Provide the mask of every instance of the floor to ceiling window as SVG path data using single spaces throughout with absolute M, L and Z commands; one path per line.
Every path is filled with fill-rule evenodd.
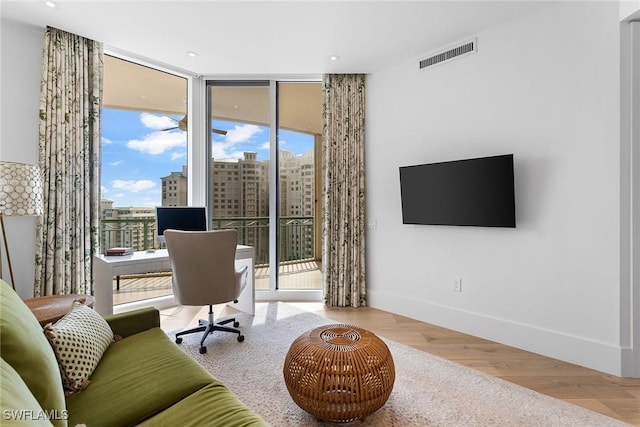
M 129 247 L 135 250 L 144 250 L 158 247 L 155 230 L 155 206 L 188 205 L 187 194 L 187 82 L 186 78 L 111 56 L 105 54 L 104 65 L 104 89 L 102 117 L 101 184 L 101 206 L 100 223 L 101 251 L 114 247 Z M 114 278 L 114 304 L 129 302 L 172 294 L 170 277 L 166 272 Z
M 270 196 L 269 176 L 270 154 L 270 121 L 269 84 L 261 82 L 247 82 L 243 83 L 213 83 L 208 87 L 212 101 L 211 128 L 222 132 L 211 132 L 211 151 L 209 203 L 214 229 L 231 228 L 238 230 L 239 243 L 255 247 L 255 264 L 260 268 L 269 264 L 270 255 L 269 232 L 269 210 Z M 255 285 L 260 286 L 268 275 L 260 274 Z
M 209 81 L 207 93 L 211 132 L 210 157 L 209 202 L 214 228 L 234 228 L 238 230 L 240 243 L 253 246 L 256 252 L 256 286 L 258 300 L 261 291 L 275 295 L 276 291 L 297 292 L 298 297 L 305 291 L 314 291 L 319 298 L 321 286 L 318 194 L 320 181 L 316 164 L 321 132 L 321 85 L 317 82 L 287 82 L 265 81 L 253 82 Z
M 321 242 L 320 238 L 321 226 L 319 213 L 321 174 L 318 160 L 320 156 L 322 124 L 321 119 L 321 84 L 317 82 L 278 82 L 278 152 L 279 198 L 278 202 L 279 226 L 279 270 L 278 290 L 290 290 L 321 289 Z
M 321 177 L 317 166 L 322 128 L 321 111 L 321 84 L 317 82 L 281 81 L 206 81 L 206 98 L 201 107 L 207 110 L 208 123 L 203 123 L 195 112 L 193 120 L 187 120 L 189 80 L 185 77 L 106 55 L 105 60 L 105 80 L 103 108 L 101 250 L 112 247 L 130 247 L 138 251 L 157 247 L 155 228 L 155 206 L 190 206 L 188 176 L 205 168 L 207 177 L 201 181 L 197 177 L 192 185 L 203 184 L 207 188 L 194 190 L 198 200 L 205 200 L 212 220 L 211 228 L 233 228 L 239 231 L 239 243 L 254 246 L 255 252 L 257 299 L 290 299 L 317 300 L 321 298 L 321 253 L 319 208 Z M 114 278 L 114 305 L 172 294 L 170 274 L 154 273 L 137 276 Z M 198 141 L 206 139 L 207 163 L 199 153 L 189 163 L 188 136 Z M 188 122 L 194 124 L 193 135 L 187 135 Z

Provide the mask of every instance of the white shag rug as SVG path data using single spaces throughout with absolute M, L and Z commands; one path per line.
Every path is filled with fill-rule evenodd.
M 393 356 L 396 372 L 394 388 L 386 404 L 363 421 L 356 421 L 346 425 L 416 427 L 436 426 L 449 427 L 497 426 L 538 427 L 565 426 L 588 427 L 623 426 L 627 424 L 563 401 L 555 399 L 441 358 L 383 338 Z M 325 324 L 339 323 L 299 309 L 285 303 L 258 304 L 255 317 L 240 313 L 235 316 L 245 337 L 244 343 L 237 342 L 235 334 L 214 332 L 205 341 L 208 351 L 202 355 L 198 352 L 201 333 L 185 335 L 181 348 L 227 386 L 248 406 L 273 426 L 327 426 L 336 424 L 319 421 L 297 406 L 288 393 L 282 371 L 286 354 L 292 341 L 306 331 Z

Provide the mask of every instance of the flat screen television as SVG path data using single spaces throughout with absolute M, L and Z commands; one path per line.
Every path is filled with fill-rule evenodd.
M 503 155 L 400 167 L 400 178 L 403 224 L 412 224 L 505 227 L 516 227 L 515 210 L 514 171 L 513 154 Z
M 164 230 L 171 229 L 189 231 L 207 231 L 207 222 L 206 207 L 201 207 L 185 206 L 175 207 L 164 206 L 162 207 L 156 207 L 156 239 L 158 243 L 165 243 L 164 234 Z

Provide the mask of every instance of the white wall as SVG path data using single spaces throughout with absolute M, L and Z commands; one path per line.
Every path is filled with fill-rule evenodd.
M 367 189 L 369 222 L 376 218 L 378 226 L 367 234 L 369 305 L 608 372 L 620 374 L 620 127 L 619 6 L 614 2 L 562 2 L 478 34 L 478 53 L 423 72 L 417 71 L 417 60 L 399 64 L 369 76 L 367 83 Z M 399 166 L 509 153 L 515 155 L 517 229 L 402 225 L 398 170 Z M 462 293 L 451 292 L 451 278 L 462 277 Z
M 38 118 L 43 30 L 30 27 L 3 18 L 1 22 L 0 45 L 0 160 L 32 164 L 38 164 Z M 16 285 L 16 290 L 21 297 L 25 298 L 33 296 L 33 288 L 35 245 L 35 217 L 4 217 Z M 4 281 L 10 282 L 8 269 L 5 262 L 3 270 Z M 3 261 L 7 261 L 3 251 Z
M 620 20 L 636 19 L 640 19 L 640 0 L 621 0 L 620 3 Z

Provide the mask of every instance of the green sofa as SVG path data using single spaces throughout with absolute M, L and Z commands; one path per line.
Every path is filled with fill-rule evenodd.
M 147 426 L 265 426 L 269 425 L 236 398 L 231 391 L 175 345 L 160 328 L 159 313 L 156 309 L 142 309 L 105 318 L 115 334 L 122 337 L 107 348 L 91 377 L 89 386 L 85 390 L 65 396 L 60 372 L 55 355 L 36 318 L 9 285 L 0 281 L 0 425 L 42 426 L 69 426 L 84 425 L 88 427 L 111 426 L 123 427 L 136 425 Z

